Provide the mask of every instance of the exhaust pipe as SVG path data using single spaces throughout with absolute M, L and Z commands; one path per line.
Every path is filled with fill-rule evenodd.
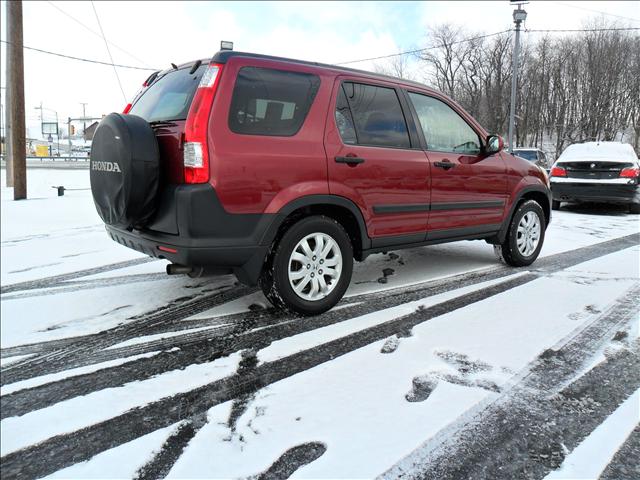
M 169 275 L 180 275 L 189 274 L 193 271 L 192 267 L 171 263 L 173 264 L 168 264 L 166 267 L 166 273 Z

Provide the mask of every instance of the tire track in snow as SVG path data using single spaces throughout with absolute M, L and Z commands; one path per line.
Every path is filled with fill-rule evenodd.
M 65 281 L 53 287 L 49 287 L 35 290 L 28 290 L 21 292 L 17 292 L 4 297 L 2 301 L 7 301 L 28 298 L 57 295 L 64 293 L 75 292 L 79 290 L 94 289 L 116 286 L 120 286 L 125 284 L 165 280 L 170 278 L 164 273 L 151 273 L 127 275 L 98 279 L 76 280 Z
M 382 299 L 378 293 L 366 294 L 348 298 L 342 302 L 355 305 L 333 310 L 312 318 L 303 318 L 287 315 L 272 308 L 265 310 L 253 311 L 188 321 L 182 319 L 209 308 L 199 308 L 179 316 L 171 315 L 173 308 L 163 317 L 161 312 L 153 312 L 147 315 L 158 316 L 160 321 L 143 325 L 139 328 L 133 323 L 96 334 L 14 347 L 2 350 L 4 356 L 52 352 L 46 359 L 34 367 L 33 362 L 23 364 L 15 363 L 10 371 L 3 371 L 2 385 L 32 377 L 56 372 L 126 356 L 164 348 L 182 347 L 203 340 L 203 334 L 189 335 L 188 329 L 227 324 L 231 326 L 217 332 L 230 336 L 239 336 L 253 329 L 274 326 L 284 323 L 297 321 L 304 330 L 290 330 L 287 334 L 294 334 L 313 328 L 317 328 L 389 307 L 486 281 L 501 278 L 513 274 L 515 270 L 507 267 L 497 267 L 487 271 L 467 273 L 427 282 L 418 286 L 388 290 Z M 143 335 L 174 332 L 185 330 L 185 338 L 176 337 L 120 348 L 104 350 L 123 341 Z M 227 301 L 252 293 L 254 289 L 245 290 L 241 292 L 233 291 Z M 63 355 L 58 361 L 53 357 L 58 349 Z M 119 332 L 118 338 L 109 337 L 110 332 Z M 93 344 L 93 349 L 85 350 L 86 344 Z M 283 335 L 275 335 L 270 340 L 280 339 Z M 221 305 L 222 301 L 210 307 Z M 267 334 L 263 332 L 259 337 Z
M 599 480 L 617 480 L 636 479 L 640 478 L 640 424 L 632 432 L 622 446 L 614 456 L 612 460 L 599 477 Z
M 10 356 L 31 353 L 40 353 L 40 357 L 35 357 L 23 362 L 12 363 L 2 370 L 0 386 L 49 373 L 56 373 L 64 370 L 88 365 L 117 357 L 106 355 L 101 356 L 94 353 L 107 347 L 145 334 L 155 328 L 166 329 L 185 318 L 207 310 L 250 293 L 252 289 L 248 287 L 229 287 L 221 286 L 218 293 L 202 295 L 198 294 L 191 297 L 186 301 L 178 299 L 167 306 L 128 319 L 126 324 L 93 334 L 72 339 L 64 339 L 58 343 L 54 341 L 52 350 L 51 342 L 13 347 L 4 350 L 3 355 Z M 73 340 L 72 344 L 67 342 Z
M 1 418 L 19 415 L 71 398 L 107 388 L 120 386 L 135 380 L 144 380 L 169 370 L 214 360 L 248 348 L 263 348 L 278 340 L 351 319 L 386 308 L 421 299 L 512 274 L 516 269 L 501 267 L 428 282 L 411 288 L 410 293 L 403 289 L 394 289 L 395 295 L 387 294 L 382 298 L 377 294 L 366 294 L 356 297 L 350 297 L 347 301 L 358 301 L 354 306 L 328 312 L 320 316 L 299 320 L 294 317 L 281 319 L 275 310 L 235 314 L 227 317 L 214 317 L 214 325 L 224 325 L 216 329 L 175 337 L 125 348 L 95 352 L 91 351 L 77 362 L 65 357 L 61 359 L 47 358 L 38 374 L 42 375 L 84 366 L 90 363 L 99 363 L 160 350 L 165 350 L 156 356 L 101 370 L 99 376 L 92 373 L 65 379 L 29 389 L 22 390 L 0 398 Z M 561 254 L 557 257 L 548 257 L 547 272 L 566 267 L 567 263 L 576 263 L 576 258 L 566 258 Z M 5 373 L 2 380 L 3 385 L 24 379 L 25 371 Z M 591 258 L 594 249 L 587 247 L 587 257 Z M 526 278 L 533 279 L 538 278 L 536 274 Z M 602 253 L 599 248 L 594 250 Z
M 144 257 L 100 266 L 68 273 L 43 278 L 35 280 L 26 281 L 7 285 L 0 287 L 0 294 L 4 294 L 12 292 L 45 288 L 51 288 L 62 285 L 67 281 L 83 277 L 121 269 L 139 265 L 158 260 L 150 257 Z
M 606 254 L 607 249 L 611 248 L 615 251 L 636 244 L 640 241 L 640 233 L 626 236 L 581 248 L 569 252 L 565 252 L 538 259 L 535 265 L 538 268 L 554 269 L 554 264 L 562 268 Z M 416 284 L 384 290 L 384 295 L 393 295 L 404 292 L 408 293 L 428 287 L 442 281 L 459 281 L 464 282 L 466 278 L 475 279 L 476 283 L 506 276 L 519 270 L 502 265 L 495 267 L 469 272 Z M 69 345 L 69 341 L 83 344 L 88 340 L 92 340 L 97 334 L 90 335 L 23 345 L 0 350 L 1 358 L 27 353 L 36 353 L 48 349 L 56 349 L 60 347 Z M 364 294 L 343 299 L 341 304 L 368 300 L 380 295 L 380 291 L 369 294 Z M 471 283 L 465 282 L 462 286 L 470 285 Z M 163 328 L 160 324 L 154 328 Z M 243 313 L 242 315 L 251 315 L 251 313 Z M 271 308 L 269 311 L 277 315 Z
M 163 444 L 159 452 L 154 455 L 150 460 L 137 471 L 134 477 L 135 480 L 153 480 L 166 477 L 170 470 L 189 443 L 200 429 L 206 424 L 206 412 L 195 416 L 179 427 Z
M 258 390 L 265 386 L 397 333 L 404 332 L 418 324 L 501 293 L 539 278 L 538 274 L 529 273 L 495 285 L 489 288 L 459 297 L 350 335 L 257 367 L 255 372 L 242 378 L 232 376 L 182 394 L 160 400 L 132 410 L 119 416 L 68 434 L 60 435 L 8 455 L 3 458 L 5 474 L 11 477 L 22 474 L 28 477 L 42 476 L 83 460 L 87 460 L 98 453 L 180 420 L 203 413 L 215 405 Z M 543 273 L 549 273 L 634 245 L 640 235 L 633 235 L 578 250 L 547 261 Z M 45 464 L 37 462 L 43 458 L 52 459 Z
M 273 383 L 336 358 L 357 349 L 445 314 L 494 296 L 539 278 L 536 274 L 526 274 L 482 290 L 473 292 L 376 326 L 259 366 L 252 372 L 241 376 L 233 375 L 188 392 L 154 402 L 103 422 L 95 424 L 75 432 L 54 437 L 40 443 L 6 455 L 3 460 L 5 474 L 10 478 L 19 472 L 28 477 L 40 477 L 75 463 L 86 460 L 103 451 L 125 443 L 147 433 L 207 411 L 214 406 L 257 391 Z M 45 464 L 37 462 L 42 457 L 53 459 Z
M 627 398 L 640 387 L 640 341 L 636 341 L 627 349 L 622 349 L 608 356 L 606 360 L 576 379 L 571 380 L 577 370 L 614 337 L 620 327 L 635 321 L 640 305 L 640 285 L 636 284 L 619 298 L 612 306 L 559 348 L 546 350 L 521 375 L 522 379 L 494 401 L 472 412 L 472 421 L 461 419 L 447 430 L 455 429 L 455 434 L 443 433 L 430 441 L 383 474 L 383 478 L 455 479 L 464 478 L 510 479 L 515 478 L 542 478 L 552 470 L 559 467 L 567 452 L 575 448 Z

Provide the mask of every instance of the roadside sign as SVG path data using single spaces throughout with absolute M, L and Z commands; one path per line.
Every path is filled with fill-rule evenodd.
M 49 147 L 46 145 L 36 145 L 36 156 L 39 157 L 45 157 L 49 156 Z
M 52 134 L 58 135 L 58 123 L 56 122 L 42 122 L 42 134 L 44 135 L 48 134 L 50 135 L 54 135 Z

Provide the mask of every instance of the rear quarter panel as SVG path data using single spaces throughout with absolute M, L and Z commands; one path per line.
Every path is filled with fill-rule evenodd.
M 323 135 L 326 116 L 333 83 L 333 75 L 311 66 L 254 58 L 233 57 L 223 66 L 223 74 L 215 97 L 210 120 L 208 137 L 211 163 L 211 184 L 216 190 L 225 210 L 230 213 L 268 213 L 275 212 L 288 202 L 303 195 L 328 193 L 326 156 L 323 145 Z M 313 103 L 301 128 L 295 136 L 287 137 L 236 134 L 230 130 L 228 124 L 229 110 L 237 73 L 244 65 L 314 74 L 320 78 L 320 86 Z

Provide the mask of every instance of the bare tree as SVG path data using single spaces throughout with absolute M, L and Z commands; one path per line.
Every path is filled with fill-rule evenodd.
M 388 59 L 383 63 L 374 64 L 374 70 L 379 73 L 405 79 L 410 80 L 415 80 L 414 76 L 411 72 L 410 67 L 411 58 L 406 55 L 399 54 Z
M 640 136 L 640 36 L 626 31 L 610 30 L 618 25 L 599 19 L 585 26 L 592 30 L 575 35 L 531 37 L 524 42 L 519 74 L 518 116 L 516 126 L 516 138 L 519 145 L 540 147 L 559 154 L 568 144 L 591 140 L 626 140 L 639 150 Z M 512 62 L 512 37 L 509 33 L 483 39 L 466 40 L 470 35 L 460 28 L 450 24 L 444 24 L 428 31 L 431 48 L 418 55 L 419 61 L 427 70 L 426 82 L 452 97 L 483 123 L 489 131 L 504 134 L 507 129 Z

